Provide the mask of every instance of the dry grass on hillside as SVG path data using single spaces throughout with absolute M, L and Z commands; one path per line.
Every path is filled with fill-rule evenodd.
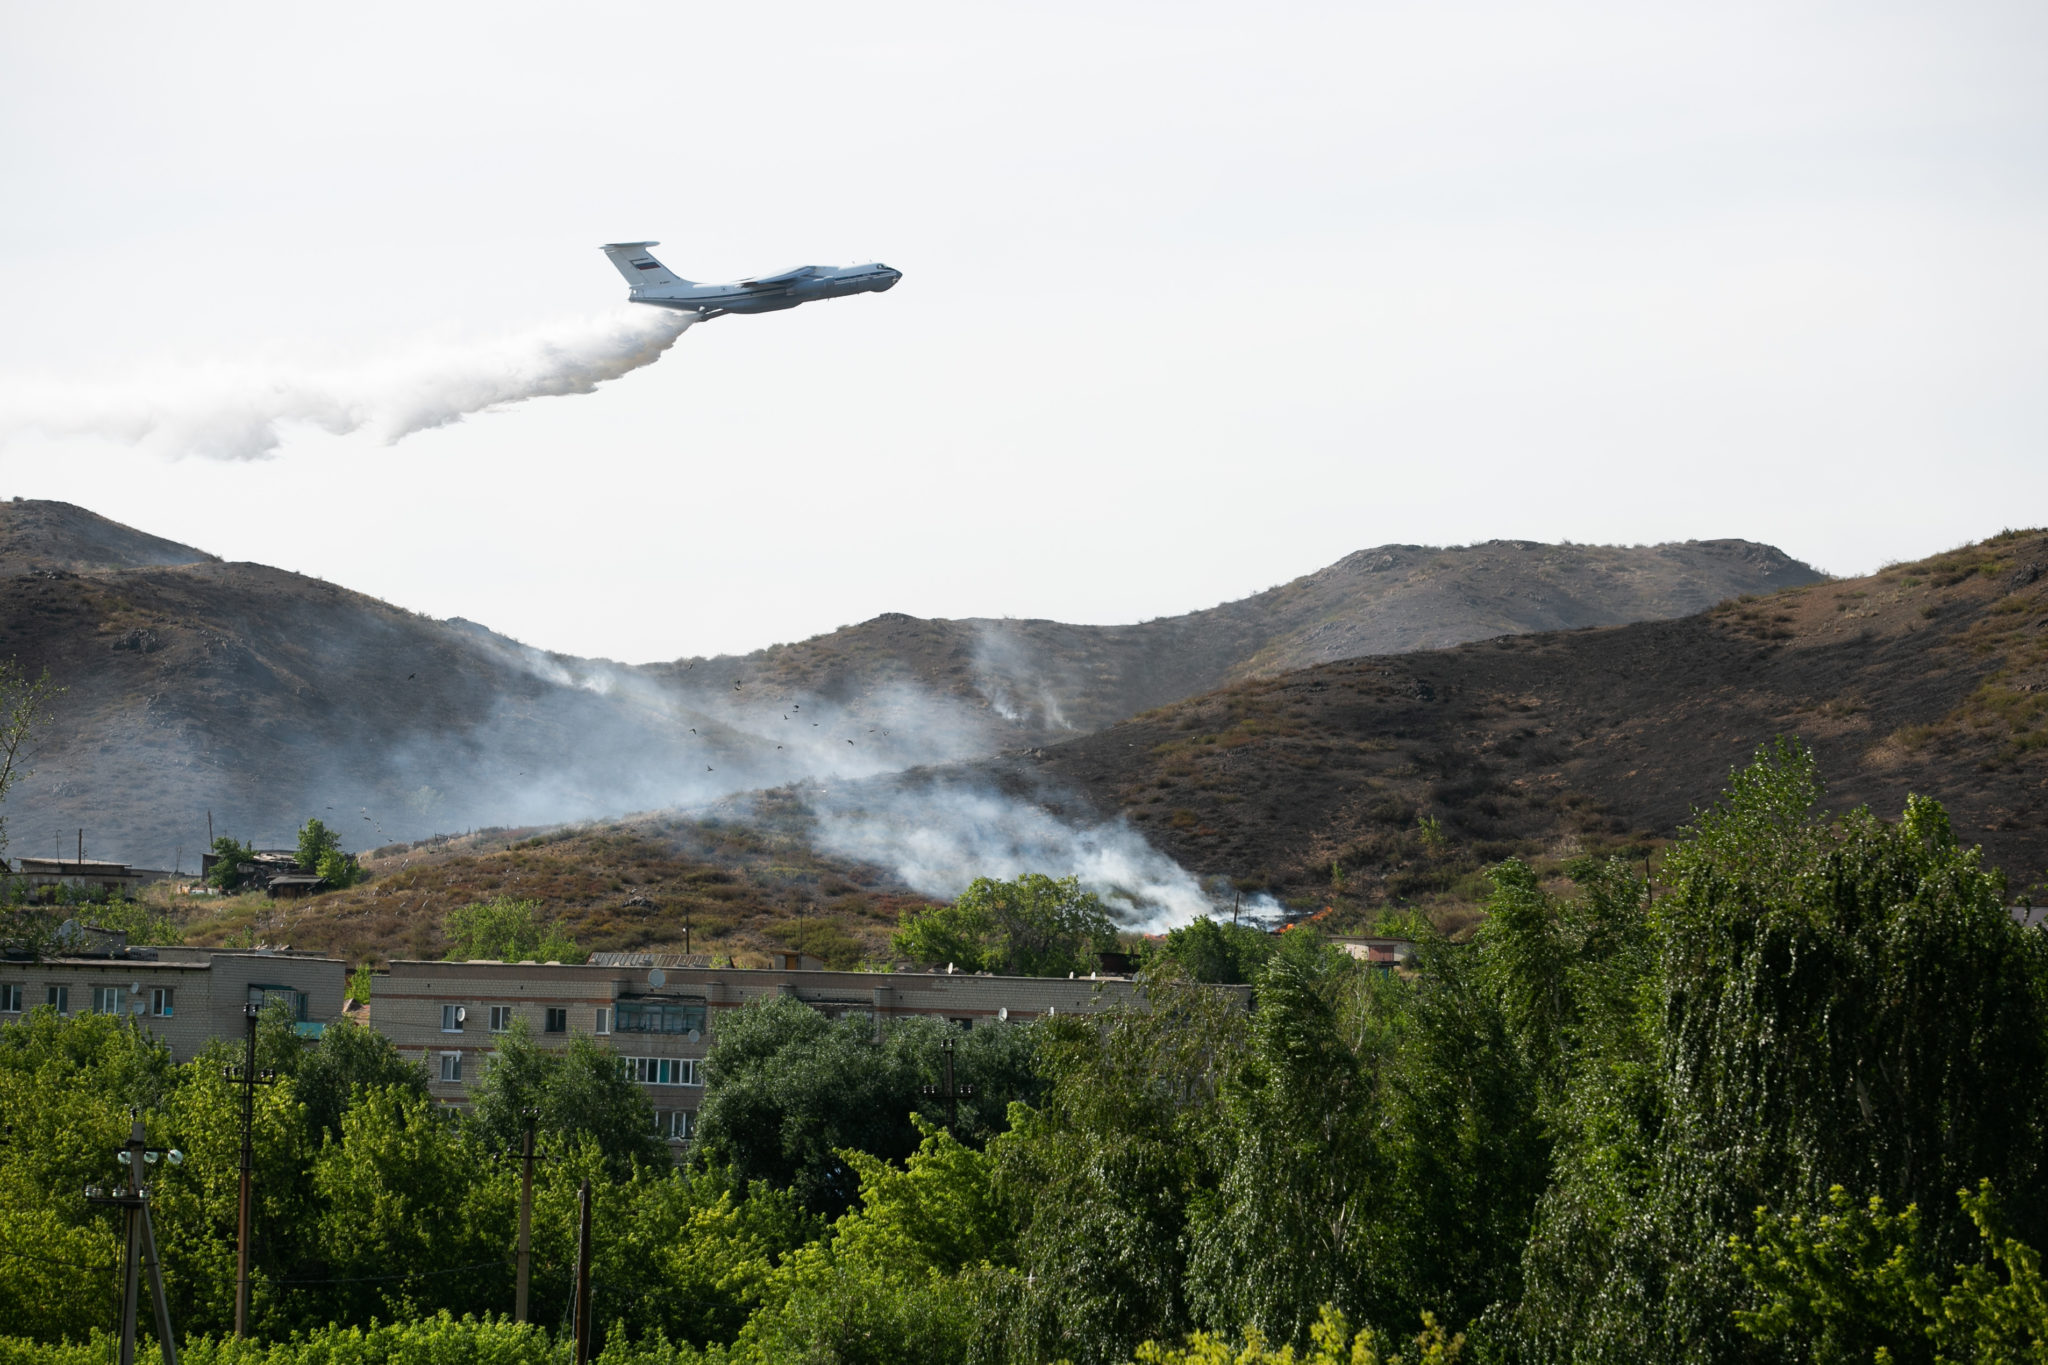
M 613 825 L 545 831 L 497 831 L 376 850 L 367 862 L 372 880 L 354 888 L 292 903 L 242 897 L 203 903 L 206 912 L 188 921 L 188 941 L 205 945 L 254 940 L 328 951 L 354 961 L 443 957 L 450 947 L 441 926 L 450 909 L 499 896 L 538 901 L 585 950 L 684 950 L 686 936 L 691 951 L 736 956 L 742 965 L 769 949 L 802 949 L 839 968 L 886 958 L 888 940 L 904 910 L 930 903 L 893 885 L 876 869 L 826 860 L 811 852 L 799 836 L 780 827 L 782 813 L 766 801 L 762 823 L 650 817 Z

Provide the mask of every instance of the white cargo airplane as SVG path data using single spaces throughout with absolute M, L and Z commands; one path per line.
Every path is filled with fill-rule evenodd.
M 697 313 L 703 320 L 729 313 L 756 313 L 788 309 L 810 301 L 888 290 L 901 278 L 901 272 L 876 262 L 842 268 L 802 266 L 776 274 L 724 284 L 698 284 L 675 275 L 647 252 L 658 242 L 612 243 L 601 248 L 628 282 L 631 302 Z

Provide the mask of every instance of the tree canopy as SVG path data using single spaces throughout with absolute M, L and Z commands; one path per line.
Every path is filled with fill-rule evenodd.
M 1117 948 L 1115 923 L 1097 895 L 1083 890 L 1076 876 L 1059 879 L 1028 873 L 1011 882 L 978 878 L 952 904 L 919 911 L 906 918 L 892 941 L 895 953 L 912 961 L 955 964 L 961 969 L 1010 975 L 1059 976 L 1096 970 L 1095 954 Z

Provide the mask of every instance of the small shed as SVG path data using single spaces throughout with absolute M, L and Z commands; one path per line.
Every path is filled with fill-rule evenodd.
M 295 899 L 307 897 L 329 886 L 325 879 L 315 875 L 294 873 L 272 877 L 266 887 L 267 895 L 273 899 Z

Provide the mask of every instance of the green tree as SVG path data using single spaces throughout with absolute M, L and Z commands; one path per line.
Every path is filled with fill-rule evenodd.
M 1197 982 L 1235 984 L 1251 982 L 1260 968 L 1272 957 L 1278 942 L 1274 935 L 1247 925 L 1218 922 L 1206 916 L 1168 932 L 1163 943 L 1154 952 L 1152 961 L 1169 959 L 1177 963 L 1186 978 Z
M 362 1092 L 397 1088 L 424 1099 L 428 1093 L 426 1073 L 418 1063 L 404 1058 L 381 1032 L 346 1021 L 336 1021 L 328 1025 L 317 1045 L 302 1054 L 295 1075 L 295 1096 L 302 1107 L 310 1142 L 315 1147 L 341 1136 L 341 1119 Z
M 920 962 L 952 962 L 968 970 L 984 970 L 1010 975 L 1054 976 L 1095 970 L 1094 953 L 1116 948 L 1115 923 L 1096 895 L 1082 890 L 1077 877 L 1055 879 L 1039 874 L 1027 874 L 1011 882 L 979 878 L 952 904 L 916 912 L 904 921 L 892 941 L 895 953 Z
M 1190 1204 L 1217 1184 L 1216 1145 L 1221 1074 L 1241 1048 L 1246 1021 L 1234 996 L 1180 982 L 1168 973 L 1149 979 L 1144 1000 L 1085 1019 L 1065 1016 L 1040 1024 L 1039 1059 L 1049 1086 L 1039 1103 L 1012 1107 L 1012 1130 L 991 1141 L 999 1194 L 1017 1211 L 1020 1282 L 996 1304 L 1006 1348 L 1015 1359 L 1069 1359 L 1081 1365 L 1125 1359 L 1141 1340 L 1178 1336 L 1193 1326 L 1186 1294 Z
M 249 874 L 241 870 L 244 864 L 252 864 L 256 854 L 252 845 L 240 843 L 228 835 L 215 838 L 210 851 L 215 859 L 214 865 L 206 880 L 215 888 L 227 894 L 240 889 L 249 878 Z
M 580 964 L 588 956 L 562 932 L 557 922 L 542 918 L 540 902 L 499 897 L 457 908 L 444 916 L 443 929 L 450 942 L 449 959 L 538 960 Z
M 602 1155 L 612 1179 L 629 1179 L 636 1165 L 665 1170 L 670 1162 L 667 1146 L 654 1130 L 654 1111 L 643 1090 L 625 1076 L 616 1053 L 586 1037 L 576 1036 L 565 1051 L 553 1051 L 537 1044 L 525 1019 L 515 1019 L 509 1032 L 499 1038 L 494 1055 L 473 1093 L 469 1121 L 484 1146 L 504 1152 L 519 1147 L 527 1110 L 536 1111 L 536 1131 L 561 1148 L 587 1139 Z
M 1529 1285 L 1516 1322 L 1533 1359 L 1684 1361 L 1738 1358 L 1755 1348 L 1735 1330 L 1749 1292 L 1720 1248 L 1747 1230 L 1758 1206 L 1790 1214 L 1823 1208 L 1832 1185 L 1873 1190 L 1892 1202 L 1919 1206 L 1930 1255 L 1948 1261 L 1975 1237 L 1946 1194 L 1986 1178 L 2015 1193 L 2007 1214 L 2021 1239 L 2037 1245 L 2048 1211 L 2040 1170 L 2048 1144 L 2048 940 L 2020 929 L 2004 911 L 2001 880 L 1955 840 L 1940 806 L 1914 796 L 1896 825 L 1860 810 L 1834 821 L 1816 815 L 1819 787 L 1811 754 L 1793 743 L 1765 749 L 1667 855 L 1643 976 L 1617 965 L 1597 1029 L 1568 1022 L 1589 1009 L 1587 993 L 1539 1007 L 1541 992 L 1525 992 L 1524 1017 L 1562 1021 L 1554 1073 L 1571 1079 L 1550 1110 L 1559 1142 L 1554 1172 L 1524 1258 Z
M 918 1121 L 919 1147 L 902 1166 L 850 1149 L 840 1153 L 859 1177 L 859 1205 L 835 1221 L 830 1235 L 788 1256 L 763 1288 L 763 1306 L 742 1332 L 733 1354 L 744 1360 L 817 1360 L 950 1364 L 970 1358 L 988 1323 L 979 1303 L 981 1283 L 1008 1261 L 1013 1230 L 1003 1202 L 995 1192 L 991 1160 L 928 1121 Z
M 295 862 L 298 867 L 308 872 L 317 873 L 324 858 L 331 854 L 342 852 L 339 834 L 316 817 L 309 819 L 298 832 Z
M 1032 1097 L 1039 1089 L 1033 1066 L 1034 1026 L 980 1028 L 964 1034 L 934 1019 L 893 1020 L 877 1040 L 874 1022 L 858 1015 L 831 1022 L 798 1000 L 762 999 L 723 1014 L 706 1066 L 707 1091 L 700 1114 L 699 1145 L 709 1161 L 732 1164 L 739 1178 L 789 1188 L 812 1211 L 833 1218 L 847 1210 L 858 1192 L 858 1174 L 842 1154 L 849 1149 L 893 1161 L 907 1158 L 920 1141 L 913 1115 L 921 1109 L 932 1119 L 944 1117 L 943 1102 L 926 1098 L 921 1090 L 939 1079 L 941 1049 L 950 1038 L 955 1044 L 955 1082 L 974 1085 L 976 1094 L 959 1105 L 962 1137 L 978 1142 L 1003 1126 L 1009 1101 Z
M 1958 1202 L 1979 1237 L 1973 1256 L 1943 1276 L 1928 1253 L 1926 1233 L 1916 1205 L 1894 1215 L 1876 1195 L 1859 1207 L 1839 1185 L 1830 1190 L 1825 1208 L 1814 1217 L 1757 1210 L 1754 1239 L 1730 1238 L 1734 1261 L 1762 1304 L 1736 1312 L 1737 1325 L 1749 1336 L 1787 1348 L 1814 1365 L 1850 1365 L 1873 1360 L 1940 1365 L 1948 1361 L 2048 1361 L 2048 1285 L 2039 1251 L 1997 1232 L 1998 1212 L 1990 1181 L 1976 1191 L 1958 1190 Z

